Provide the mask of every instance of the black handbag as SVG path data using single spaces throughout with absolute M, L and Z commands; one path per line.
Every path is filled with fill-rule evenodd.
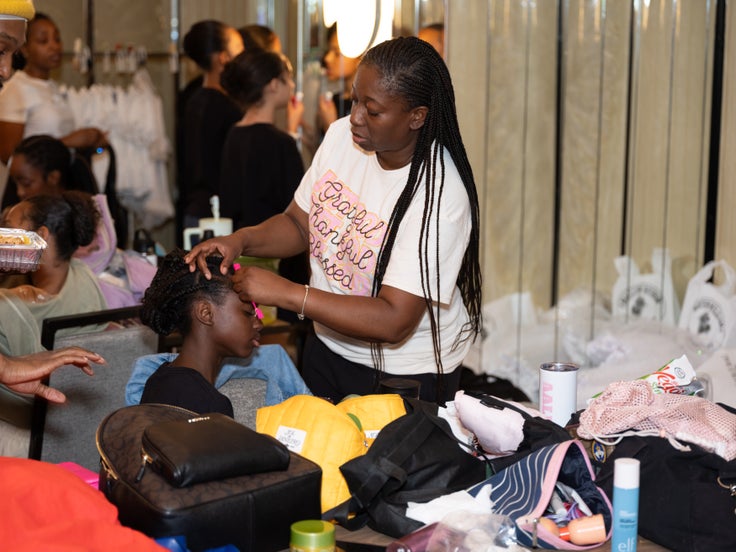
M 141 453 L 143 465 L 136 479 L 142 479 L 146 464 L 150 463 L 153 469 L 163 476 L 174 486 L 183 487 L 197 483 L 288 468 L 290 457 L 288 449 L 273 437 L 255 431 L 220 413 L 211 413 L 204 415 L 197 415 L 188 419 L 157 423 L 146 427 L 142 435 Z
M 473 447 L 456 439 L 446 421 L 438 416 L 436 404 L 413 399 L 405 399 L 407 414 L 388 424 L 382 429 L 366 454 L 344 463 L 340 468 L 351 492 L 351 499 L 322 515 L 324 519 L 334 519 L 351 531 L 367 525 L 377 531 L 395 537 L 403 536 L 421 527 L 422 523 L 405 516 L 408 502 L 426 502 L 443 495 L 470 487 L 488 477 L 486 463 L 469 453 Z
M 243 552 L 274 552 L 288 548 L 291 523 L 304 519 L 318 519 L 321 514 L 320 497 L 322 471 L 317 464 L 291 452 L 288 468 L 197 483 L 181 488 L 173 486 L 165 477 L 153 470 L 146 470 L 145 476 L 136 481 L 141 465 L 141 444 L 144 431 L 154 424 L 182 421 L 197 417 L 197 413 L 177 407 L 158 404 L 142 404 L 119 409 L 108 415 L 98 427 L 96 438 L 101 461 L 99 488 L 118 509 L 118 516 L 121 523 L 155 538 L 185 536 L 188 548 L 194 551 L 233 545 Z

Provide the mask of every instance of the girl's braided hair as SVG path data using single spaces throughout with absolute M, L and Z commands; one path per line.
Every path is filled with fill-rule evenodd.
M 479 203 L 473 175 L 461 137 L 456 112 L 454 92 L 448 69 L 443 60 L 431 45 L 414 37 L 402 37 L 387 41 L 369 50 L 361 61 L 361 65 L 370 65 L 378 71 L 384 89 L 405 101 L 407 110 L 426 105 L 428 110 L 424 124 L 420 129 L 406 184 L 392 212 L 378 258 L 372 292 L 375 297 L 380 290 L 400 225 L 418 189 L 423 186 L 426 190 L 418 251 L 424 296 L 430 320 L 437 371 L 440 376 L 443 372 L 440 339 L 438 330 L 440 275 L 441 259 L 434 259 L 437 269 L 435 289 L 431 289 L 429 243 L 432 228 L 439 240 L 439 214 L 445 183 L 444 149 L 449 153 L 460 175 L 470 202 L 472 226 L 469 243 L 464 255 L 456 282 L 469 315 L 469 320 L 455 344 L 478 334 L 482 328 L 481 309 L 481 292 L 482 280 L 479 258 Z M 381 345 L 373 344 L 372 348 L 374 363 L 380 369 L 382 365 Z M 438 242 L 434 248 L 439 252 Z
M 212 275 L 211 279 L 206 279 L 201 270 L 190 271 L 189 266 L 183 259 L 187 252 L 177 247 L 166 255 L 161 261 L 154 277 L 142 300 L 141 321 L 160 335 L 168 335 L 178 329 L 184 337 L 191 330 L 191 307 L 196 299 L 207 298 L 220 306 L 228 292 L 233 291 L 230 275 L 222 275 L 219 268 L 223 257 L 215 256 L 207 257 L 206 262 Z

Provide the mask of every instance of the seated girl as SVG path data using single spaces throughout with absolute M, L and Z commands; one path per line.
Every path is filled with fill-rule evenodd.
M 212 279 L 206 279 L 200 270 L 192 272 L 183 260 L 186 251 L 175 249 L 163 259 L 151 284 L 144 296 L 141 321 L 160 335 L 168 335 L 177 329 L 181 333 L 183 341 L 179 355 L 168 362 L 164 362 L 146 382 L 140 403 L 162 403 L 181 407 L 200 413 L 218 412 L 233 417 L 233 408 L 229 399 L 215 388 L 214 384 L 226 357 L 249 357 L 259 345 L 262 314 L 255 304 L 242 302 L 233 288 L 230 276 L 221 274 L 217 268 L 222 261 L 222 257 L 213 257 L 206 260 L 213 270 Z
M 94 202 L 89 194 L 77 191 L 70 191 L 57 195 L 40 195 L 28 198 L 11 208 L 5 215 L 2 226 L 34 231 L 47 242 L 47 247 L 42 253 L 40 266 L 35 272 L 25 275 L 25 284 L 9 289 L 0 289 L 0 352 L 7 355 L 25 355 L 43 350 L 40 341 L 40 330 L 44 318 L 103 310 L 108 307 L 95 276 L 85 264 L 72 256 L 78 248 L 90 244 L 94 237 L 99 215 Z
M 34 135 L 23 140 L 14 151 L 9 168 L 10 177 L 3 201 L 4 207 L 40 194 L 58 194 L 66 190 L 81 190 L 92 194 L 100 215 L 94 239 L 90 244 L 77 250 L 74 256 L 85 262 L 97 277 L 109 308 L 118 308 L 138 304 L 155 273 L 155 268 L 137 253 L 123 251 L 115 246 L 119 241 L 106 194 L 97 193 L 97 182 L 87 162 L 81 157 L 73 153 L 58 139 L 45 135 Z M 2 278 L 1 288 L 16 285 L 16 278 Z

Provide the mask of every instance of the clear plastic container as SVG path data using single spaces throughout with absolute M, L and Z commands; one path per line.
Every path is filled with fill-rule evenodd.
M 37 233 L 18 229 L 0 228 L 0 271 L 25 272 L 35 271 L 39 265 L 42 252 L 47 246 L 46 242 Z

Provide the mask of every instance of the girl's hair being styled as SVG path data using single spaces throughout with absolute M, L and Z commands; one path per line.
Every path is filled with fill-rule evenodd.
M 260 50 L 246 50 L 225 65 L 220 78 L 221 84 L 229 96 L 244 109 L 257 104 L 263 99 L 263 89 L 275 78 L 281 78 L 283 74 L 291 72 L 291 65 L 286 57 L 277 53 Z
M 207 257 L 206 262 L 212 276 L 210 280 L 205 278 L 201 270 L 190 271 L 189 266 L 183 259 L 187 252 L 177 247 L 169 253 L 160 261 L 158 269 L 142 300 L 141 321 L 159 335 L 168 335 L 178 329 L 184 337 L 190 332 L 192 323 L 191 308 L 195 301 L 201 298 L 205 298 L 220 306 L 226 295 L 233 290 L 230 275 L 222 275 L 219 268 L 223 257 L 215 256 Z
M 59 257 L 66 261 L 70 260 L 74 253 L 79 247 L 89 245 L 95 237 L 100 215 L 92 196 L 80 191 L 67 191 L 59 195 L 41 195 L 30 197 L 24 201 L 29 206 L 24 215 L 24 219 L 31 223 L 31 229 L 35 231 L 42 226 L 46 226 L 55 239 Z
M 202 70 L 209 71 L 212 67 L 212 54 L 227 51 L 228 43 L 228 32 L 229 26 L 217 20 L 204 20 L 193 24 L 189 31 L 185 34 L 183 41 L 183 48 L 186 55 L 194 61 Z
M 405 102 L 407 110 L 426 105 L 428 110 L 424 124 L 419 132 L 407 182 L 393 210 L 377 261 L 373 289 L 374 296 L 379 292 L 400 225 L 417 190 L 424 186 L 426 194 L 418 251 L 424 296 L 431 324 L 435 357 L 438 373 L 442 374 L 441 348 L 438 327 L 439 306 L 432 304 L 439 301 L 441 259 L 434 259 L 437 269 L 435 289 L 430 288 L 429 238 L 434 228 L 438 241 L 440 227 L 438 215 L 445 182 L 444 150 L 449 153 L 459 173 L 469 198 L 472 225 L 469 243 L 464 255 L 456 283 L 459 288 L 470 319 L 463 329 L 458 341 L 477 336 L 482 327 L 481 310 L 481 291 L 482 281 L 479 258 L 479 203 L 472 170 L 461 138 L 456 112 L 454 90 L 446 64 L 431 45 L 415 37 L 400 37 L 380 44 L 368 51 L 360 64 L 375 67 L 385 90 Z M 374 363 L 380 368 L 383 362 L 380 347 L 373 345 Z

